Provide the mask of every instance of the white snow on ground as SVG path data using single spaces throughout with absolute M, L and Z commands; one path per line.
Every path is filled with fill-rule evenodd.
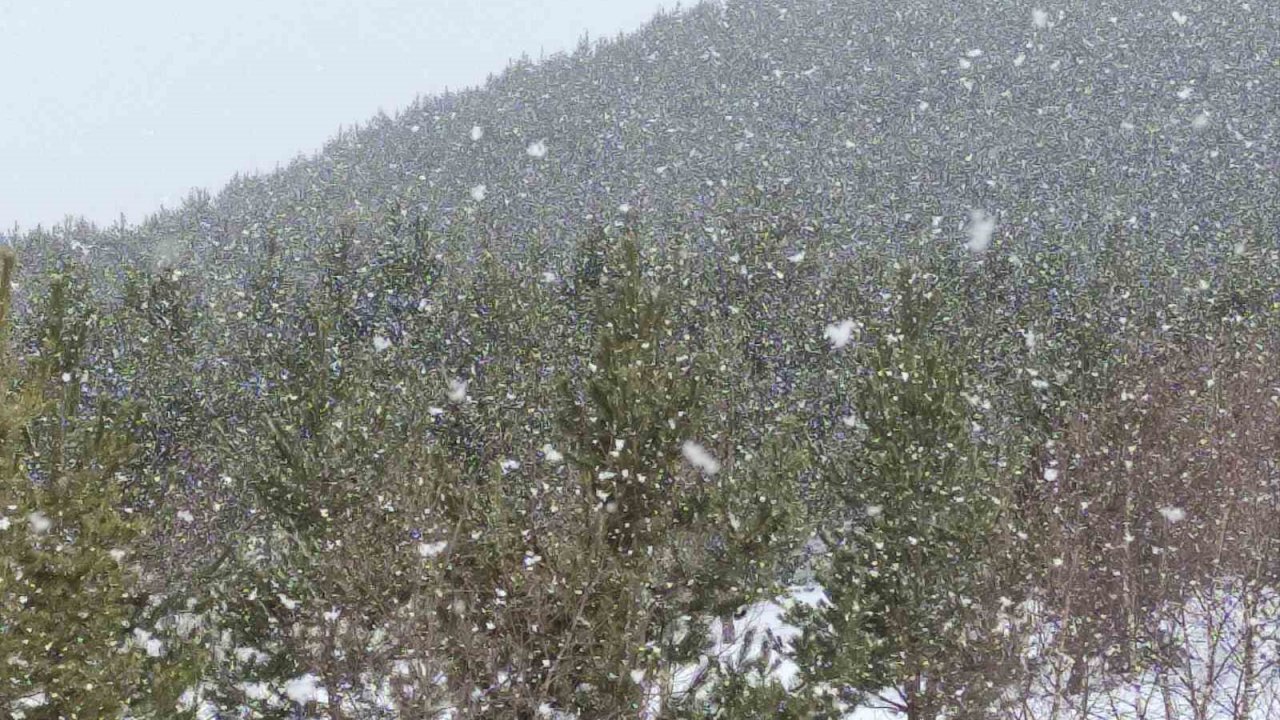
M 1280 625 L 1270 620 L 1280 614 L 1280 594 L 1255 589 L 1244 603 L 1240 588 L 1228 583 L 1191 592 L 1187 602 L 1166 612 L 1162 628 L 1179 661 L 1162 666 L 1156 665 L 1124 679 L 1106 678 L 1097 667 L 1086 682 L 1087 694 L 1071 695 L 1054 690 L 1064 687 L 1071 659 L 1053 654 L 1054 626 L 1044 622 L 1031 639 L 1023 656 L 1043 666 L 1023 696 L 1013 698 L 1018 706 L 1003 716 L 1013 720 L 1116 720 L 1120 718 L 1221 720 L 1258 720 L 1280 717 Z M 642 717 L 656 717 L 662 708 L 661 682 L 676 697 L 684 697 L 701 674 L 710 669 L 728 673 L 762 658 L 766 661 L 768 677 L 791 689 L 798 685 L 799 669 L 789 655 L 801 630 L 785 621 L 786 613 L 799 604 L 816 606 L 826 601 L 825 591 L 817 585 L 794 586 L 772 600 L 758 602 L 735 614 L 730 628 L 718 620 L 710 622 L 707 652 L 699 662 L 661 674 L 633 672 L 631 680 L 654 691 Z M 292 679 L 282 687 L 248 683 L 241 686 L 247 694 L 270 705 L 328 703 L 329 694 L 316 676 L 308 674 Z M 352 714 L 383 712 L 369 717 L 395 717 L 389 681 L 362 675 L 363 692 L 343 695 L 344 710 Z M 899 691 L 888 688 L 842 716 L 841 720 L 902 720 L 905 716 L 887 705 L 902 700 Z M 184 706 L 196 708 L 200 717 L 214 717 L 215 708 L 194 691 L 184 699 Z M 545 705 L 539 716 L 569 720 L 574 716 Z M 709 687 L 703 685 L 692 691 L 703 697 Z M 1246 668 L 1252 666 L 1253 679 L 1245 683 Z M 1247 708 L 1242 703 L 1244 687 L 1249 687 Z M 763 681 L 753 664 L 754 682 Z M 315 711 L 303 717 L 320 717 L 324 711 Z M 15 717 L 25 708 L 14 705 Z
M 1071 695 L 1060 691 L 1070 671 L 1070 659 L 1048 651 L 1037 657 L 1044 669 L 1036 678 L 1016 720 L 1075 718 L 1082 720 L 1111 720 L 1115 718 L 1140 718 L 1144 720 L 1174 720 L 1185 718 L 1200 720 L 1257 720 L 1280 717 L 1280 663 L 1277 656 L 1280 627 L 1274 620 L 1280 610 L 1280 597 L 1276 592 L 1257 588 L 1245 593 L 1236 583 L 1226 581 L 1190 590 L 1184 604 L 1164 610 L 1159 628 L 1164 637 L 1164 664 L 1158 661 L 1128 677 L 1104 676 L 1096 665 L 1084 684 L 1087 691 Z M 1034 643 L 1042 648 L 1052 647 L 1053 625 L 1044 623 Z

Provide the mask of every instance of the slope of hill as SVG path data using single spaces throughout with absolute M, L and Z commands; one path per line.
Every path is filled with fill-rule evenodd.
M 480 89 L 417 100 L 395 118 L 380 116 L 280 172 L 236 180 L 209 203 L 194 202 L 145 224 L 149 243 L 166 243 L 179 234 L 201 249 L 226 244 L 242 231 L 279 234 L 300 248 L 352 208 L 406 207 L 438 228 L 477 213 L 497 236 L 563 239 L 578 218 L 629 203 L 654 218 L 684 223 L 753 185 L 781 191 L 811 220 L 852 234 L 894 232 L 939 215 L 947 228 L 958 228 L 973 207 L 1008 218 L 1007 232 L 1079 231 L 1089 235 L 1119 220 L 1169 244 L 1242 223 L 1272 222 L 1277 191 L 1275 98 L 1280 95 L 1280 69 L 1273 54 L 1280 21 L 1262 5 L 1239 2 L 1181 8 L 1158 2 L 1090 2 L 1040 10 L 1014 3 L 898 3 L 890 13 L 877 3 L 807 0 L 783 3 L 752 1 L 705 5 L 657 18 L 638 33 L 536 64 L 518 63 Z

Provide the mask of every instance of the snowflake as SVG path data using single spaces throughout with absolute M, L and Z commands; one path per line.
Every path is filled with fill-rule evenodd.
M 1042 29 L 1049 27 L 1049 14 L 1044 10 L 1037 8 L 1032 10 L 1032 18 L 1033 26 Z
M 468 383 L 464 380 L 458 379 L 450 380 L 447 396 L 450 402 L 457 403 L 461 403 L 466 400 L 467 395 Z
M 1163 516 L 1165 520 L 1171 524 L 1176 524 L 1186 519 L 1186 512 L 1182 508 L 1171 506 L 1167 506 L 1159 509 L 1159 513 Z
M 470 193 L 471 198 L 476 202 L 480 202 L 484 200 L 487 194 L 487 187 L 483 184 L 479 184 L 471 188 Z
M 50 530 L 52 524 L 48 517 L 41 512 L 36 511 L 31 513 L 27 517 L 30 531 L 37 534 L 42 534 Z
M 470 132 L 470 137 L 473 142 L 477 142 L 483 138 L 484 132 L 483 128 L 478 125 L 474 125 Z
M 684 441 L 682 448 L 683 455 L 688 462 L 708 475 L 714 475 L 720 471 L 721 467 L 719 462 L 701 445 L 693 441 Z
M 969 224 L 967 230 L 969 238 L 965 246 L 970 252 L 981 253 L 986 251 L 990 244 L 992 235 L 996 226 L 994 217 L 983 210 L 971 210 Z
M 442 540 L 429 543 L 420 543 L 417 548 L 420 556 L 427 558 L 434 557 L 442 552 L 448 545 L 447 541 Z
M 529 156 L 540 159 L 545 157 L 547 153 L 547 146 L 544 140 L 538 140 L 527 147 L 526 151 Z
M 827 325 L 824 331 L 824 337 L 830 341 L 834 349 L 840 349 L 845 347 L 849 343 L 852 338 L 856 325 L 854 321 L 849 318 L 838 323 Z

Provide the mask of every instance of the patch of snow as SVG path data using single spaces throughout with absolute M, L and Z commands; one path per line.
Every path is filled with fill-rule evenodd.
M 295 703 L 305 705 L 312 703 L 327 704 L 328 700 L 327 691 L 318 683 L 318 679 L 313 674 L 305 674 L 285 682 L 285 693 L 288 698 Z

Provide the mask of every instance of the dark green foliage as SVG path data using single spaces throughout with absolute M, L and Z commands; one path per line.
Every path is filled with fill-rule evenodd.
M 829 479 L 847 508 L 844 529 L 829 529 L 822 535 L 832 550 L 830 564 L 818 575 L 831 603 L 810 616 L 800 656 L 810 680 L 870 693 L 888 687 L 905 687 L 906 710 L 912 718 L 931 717 L 954 702 L 968 700 L 960 692 L 987 668 L 966 667 L 973 634 L 990 632 L 985 623 L 993 611 L 984 583 L 999 558 L 991 553 L 1001 511 L 1002 494 L 990 449 L 974 434 L 973 405 L 962 349 L 938 340 L 932 326 L 943 302 L 936 277 L 903 268 L 893 299 L 891 321 L 873 330 L 876 339 L 852 359 L 863 369 L 850 389 L 860 445 L 851 463 Z

